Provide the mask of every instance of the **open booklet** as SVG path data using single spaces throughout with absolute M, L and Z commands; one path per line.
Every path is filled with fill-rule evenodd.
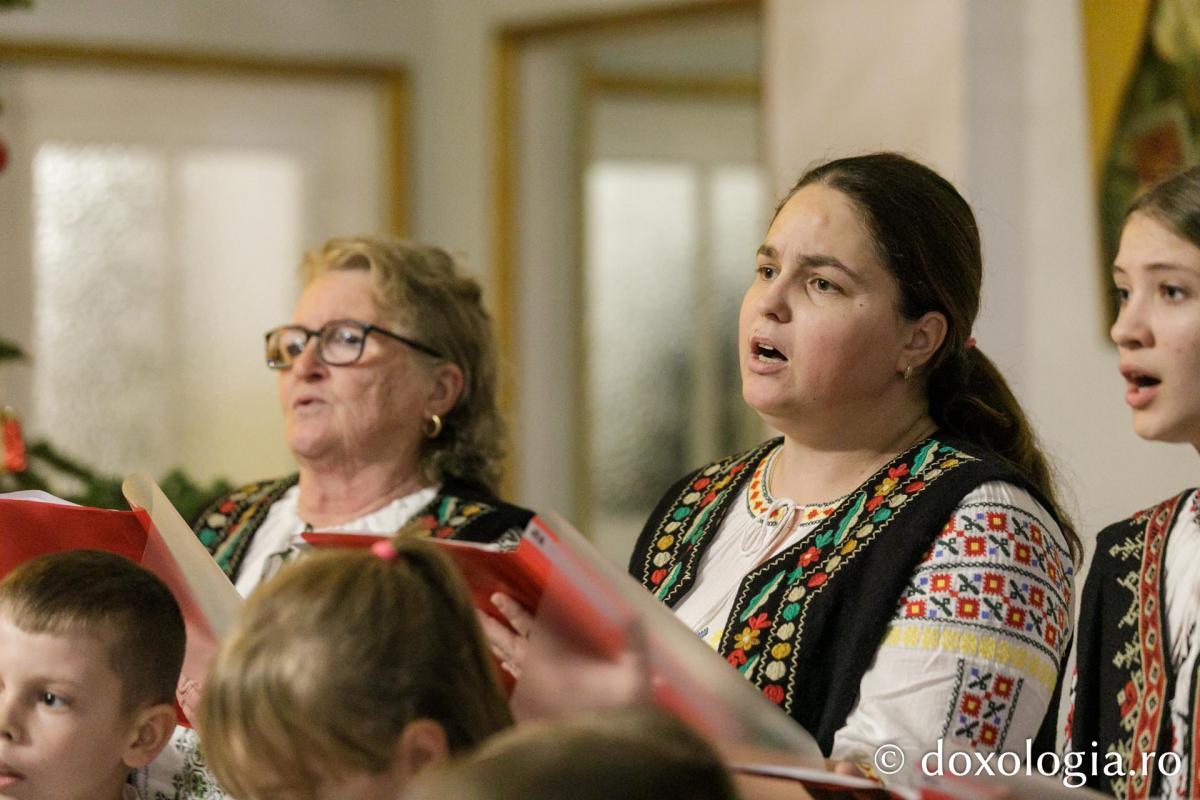
M 435 540 L 457 563 L 479 608 L 502 619 L 489 602 L 491 594 L 500 590 L 519 600 L 534 616 L 526 661 L 511 698 L 518 719 L 548 718 L 609 705 L 652 702 L 672 712 L 709 737 L 727 757 L 736 772 L 798 787 L 798 793 L 770 791 L 771 796 L 881 800 L 976 800 L 990 798 L 1099 798 L 1093 791 L 1065 787 L 1059 779 L 1023 775 L 968 778 L 921 776 L 913 788 L 880 785 L 876 781 L 829 772 L 814 740 L 632 578 L 603 558 L 578 532 L 562 519 L 552 515 L 533 519 L 517 544 L 491 545 Z M 306 535 L 315 546 L 367 546 L 383 537 L 340 534 Z
M 74 549 L 95 549 L 113 552 L 139 563 L 159 576 L 171 589 L 181 607 L 187 631 L 187 650 L 176 698 L 183 725 L 192 720 L 203 682 L 219 642 L 232 627 L 242 604 L 241 597 L 155 482 L 144 474 L 135 474 L 125 481 L 122 488 L 132 510 L 124 511 L 79 507 L 42 492 L 21 492 L 0 496 L 0 577 L 33 556 Z
M 433 539 L 459 566 L 480 609 L 499 617 L 489 598 L 501 590 L 535 613 L 526 662 L 511 698 L 519 719 L 550 718 L 606 706 L 650 702 L 669 710 L 710 738 L 741 773 L 797 783 L 812 798 L 897 798 L 901 800 L 959 800 L 994 797 L 1100 797 L 1086 790 L 1065 788 L 1058 780 L 1020 777 L 969 781 L 928 779 L 917 789 L 884 788 L 873 781 L 830 773 L 814 740 L 629 576 L 604 559 L 578 532 L 558 516 L 535 517 L 516 543 L 485 545 Z M 219 641 L 230 631 L 242 604 L 241 597 L 156 484 L 140 473 L 122 485 L 132 512 L 76 507 L 45 494 L 0 495 L 0 577 L 26 559 L 45 553 L 78 548 L 104 549 L 124 555 L 154 571 L 171 587 L 182 607 L 188 630 L 188 648 L 177 699 L 184 714 L 190 716 Z M 365 534 L 316 534 L 306 536 L 315 547 L 368 547 L 382 537 Z

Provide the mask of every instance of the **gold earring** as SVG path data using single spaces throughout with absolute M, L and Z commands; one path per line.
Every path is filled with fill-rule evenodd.
M 439 436 L 443 429 L 443 422 L 439 415 L 434 413 L 423 427 L 423 432 L 426 437 L 430 439 L 435 439 Z
M 904 371 L 903 376 L 905 382 L 910 382 L 912 375 L 913 369 L 911 364 L 906 366 Z

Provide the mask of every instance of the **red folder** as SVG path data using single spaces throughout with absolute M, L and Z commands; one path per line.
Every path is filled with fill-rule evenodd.
M 489 599 L 497 592 L 506 594 L 531 611 L 537 609 L 548 577 L 549 565 L 544 555 L 523 537 L 515 549 L 501 550 L 492 545 L 451 540 L 433 539 L 428 540 L 451 558 L 464 577 L 476 607 L 503 622 L 505 618 Z M 314 532 L 302 534 L 302 539 L 318 549 L 338 548 L 365 549 L 380 541 L 390 539 L 388 535 Z
M 187 630 L 187 650 L 177 695 L 177 715 L 181 724 L 186 726 L 201 692 L 203 680 L 218 643 L 232 623 L 242 602 L 236 591 L 154 482 L 144 475 L 131 476 L 122 487 L 134 511 L 100 509 L 14 497 L 0 497 L 0 577 L 31 558 L 50 553 L 78 549 L 102 550 L 122 555 L 154 572 L 171 590 L 181 608 Z
M 55 503 L 24 500 L 0 499 L 0 577 L 26 561 L 43 554 L 79 549 L 91 549 L 112 552 L 140 563 L 146 547 L 147 531 L 134 512 L 96 509 Z

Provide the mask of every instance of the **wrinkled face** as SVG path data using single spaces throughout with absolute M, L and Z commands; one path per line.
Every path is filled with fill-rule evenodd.
M 1187 442 L 1200 449 L 1200 249 L 1150 216 L 1134 212 L 1124 227 L 1112 276 L 1120 301 L 1120 310 L 1110 333 L 1119 350 L 1119 369 L 1126 382 L 1125 400 L 1132 410 L 1134 431 L 1143 438 L 1169 442 Z
M 35 634 L 25 632 L 0 616 L 0 798 L 6 800 L 115 800 L 130 769 L 122 761 L 127 747 L 137 738 L 135 715 L 121 712 L 122 683 L 110 667 L 106 645 L 95 637 L 79 634 Z
M 881 263 L 854 207 L 842 193 L 820 184 L 810 184 L 792 196 L 773 221 L 758 254 L 756 277 L 744 297 L 739 320 L 739 351 L 744 400 L 770 424 L 786 432 L 797 420 L 845 420 L 874 411 L 903 388 L 901 357 L 907 324 L 898 311 L 898 290 L 894 280 Z
M 366 337 L 363 354 L 357 362 L 343 366 L 327 366 L 316 357 L 317 341 L 312 338 L 290 369 L 279 372 L 279 397 L 285 420 L 285 434 L 290 449 L 301 463 L 320 461 L 350 464 L 393 462 L 405 458 L 415 467 L 420 449 L 422 422 L 432 414 L 426 409 L 435 381 L 427 358 L 402 343 L 377 332 Z M 304 290 L 295 310 L 292 322 L 316 331 L 329 321 L 348 319 L 375 325 L 418 339 L 395 319 L 386 319 L 378 308 L 367 270 L 342 270 L 323 273 Z

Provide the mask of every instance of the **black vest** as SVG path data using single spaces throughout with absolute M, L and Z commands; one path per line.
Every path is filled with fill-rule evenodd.
M 1047 506 L 1035 489 L 1009 466 L 979 448 L 936 433 L 889 462 L 843 501 L 837 510 L 795 544 L 743 577 L 718 652 L 815 737 L 826 756 L 856 703 L 862 677 L 871 666 L 908 581 L 963 497 L 985 482 L 1004 481 L 1026 489 Z M 668 491 L 644 527 L 631 559 L 630 574 L 672 607 L 691 589 L 702 557 L 730 507 L 759 464 L 782 440 L 775 439 L 737 456 L 712 464 L 684 478 Z M 1057 687 L 1036 745 L 1043 749 L 1054 749 L 1054 719 L 1059 691 Z
M 1105 529 L 1098 535 L 1096 549 L 1082 595 L 1077 633 L 1078 649 L 1072 708 L 1069 723 L 1070 749 L 1088 754 L 1081 772 L 1087 773 L 1087 785 L 1120 798 L 1146 798 L 1158 794 L 1162 776 L 1154 769 L 1149 776 L 1141 774 L 1142 754 L 1172 751 L 1169 704 L 1178 684 L 1167 653 L 1164 566 L 1168 537 L 1191 489 Z M 1200 766 L 1195 762 L 1200 740 L 1196 727 L 1198 709 L 1193 709 L 1190 741 L 1176 743 L 1175 750 L 1189 753 L 1188 797 L 1200 791 Z M 1120 753 L 1125 770 L 1136 769 L 1137 775 L 1090 774 L 1091 753 L 1096 753 L 1102 771 L 1105 753 Z M 1182 677 L 1191 687 L 1191 697 L 1196 701 L 1196 675 Z M 1146 766 L 1158 764 L 1157 755 Z

